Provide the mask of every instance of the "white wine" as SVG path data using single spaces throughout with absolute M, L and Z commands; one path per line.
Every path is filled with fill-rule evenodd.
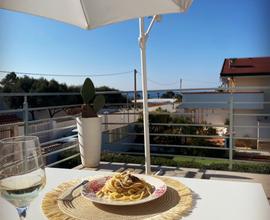
M 24 207 L 28 206 L 33 199 L 38 196 L 39 191 L 43 189 L 45 185 L 46 182 L 45 173 L 43 169 L 39 169 L 32 172 L 26 174 L 9 177 L 0 180 L 0 188 L 1 196 L 14 205 L 14 206 L 19 207 Z
M 0 153 L 1 157 L 0 166 L 0 193 L 3 198 L 15 206 L 19 215 L 20 219 L 26 219 L 27 209 L 33 199 L 37 197 L 39 193 L 45 186 L 46 180 L 43 158 L 39 141 L 39 138 L 35 136 L 20 136 L 16 137 L 13 137 L 0 140 Z

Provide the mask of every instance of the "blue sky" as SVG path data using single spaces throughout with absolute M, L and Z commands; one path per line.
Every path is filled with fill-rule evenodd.
M 181 14 L 164 15 L 161 23 L 156 24 L 152 30 L 147 47 L 147 58 L 148 76 L 151 81 L 148 82 L 149 89 L 179 88 L 179 79 L 183 78 L 183 87 L 206 87 L 219 85 L 219 73 L 225 57 L 247 57 L 270 56 L 270 19 L 268 13 L 270 6 L 270 0 L 195 0 L 188 12 Z M 140 69 L 140 61 L 138 45 L 138 20 L 133 20 L 107 26 L 90 31 L 86 31 L 73 26 L 47 19 L 19 13 L 0 10 L 0 70 L 23 72 L 55 74 L 98 74 L 122 72 L 129 71 L 135 68 Z M 123 90 L 133 90 L 133 75 L 129 73 L 124 75 L 105 77 L 92 77 L 94 83 L 98 86 L 105 85 Z M 75 85 L 82 84 L 84 78 L 76 77 L 46 77 L 49 79 L 54 78 L 59 81 Z M 140 87 L 140 76 L 138 86 Z

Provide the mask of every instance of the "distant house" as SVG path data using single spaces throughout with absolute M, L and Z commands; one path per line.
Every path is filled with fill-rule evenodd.
M 258 58 L 251 58 L 229 59 L 225 59 L 220 75 L 223 84 L 229 87 L 270 87 L 270 57 L 260 57 Z M 270 101 L 270 88 L 262 89 L 245 89 L 241 91 L 251 92 L 255 93 L 256 92 L 260 92 L 264 94 L 264 102 Z M 263 112 L 269 112 L 270 108 L 270 104 L 264 104 L 264 108 Z
M 220 75 L 222 81 L 227 85 L 231 87 L 238 86 L 236 87 L 245 86 L 270 86 L 270 57 L 259 57 L 257 58 L 241 58 L 225 59 Z M 268 94 L 270 94 L 270 90 Z
M 0 139 L 23 135 L 23 129 L 20 125 L 21 121 L 22 122 L 20 118 L 19 118 L 15 115 L 8 115 L 4 114 L 6 115 L 0 115 Z
M 259 138 L 261 142 L 270 141 L 270 62 L 270 57 L 261 57 L 257 58 L 235 58 L 225 59 L 221 70 L 220 77 L 223 89 L 236 87 L 241 88 L 240 90 L 210 91 L 183 93 L 183 103 L 178 110 L 190 113 L 194 121 L 198 123 L 205 122 L 218 125 L 223 124 L 229 120 L 229 116 L 228 112 L 230 99 L 233 98 L 234 103 L 233 107 L 234 111 L 234 126 L 235 136 L 241 138 L 241 137 L 254 139 Z
M 243 110 L 243 109 L 240 110 L 236 108 L 235 113 L 240 115 L 235 117 L 235 123 L 242 125 L 258 125 L 257 129 L 251 128 L 241 129 L 241 135 L 249 136 L 253 137 L 259 135 L 260 139 L 265 139 L 270 138 L 270 128 L 266 128 L 270 125 L 270 62 L 270 57 L 259 57 L 257 58 L 251 58 L 229 59 L 225 59 L 221 72 L 220 76 L 222 81 L 226 86 L 231 87 L 260 87 L 260 89 L 244 89 L 243 92 L 248 92 L 253 94 L 253 96 L 257 96 L 255 103 L 252 104 L 253 107 L 259 105 L 263 108 L 256 109 L 251 108 Z M 239 114 L 258 114 L 253 116 L 242 116 Z M 264 89 L 263 87 L 269 87 Z

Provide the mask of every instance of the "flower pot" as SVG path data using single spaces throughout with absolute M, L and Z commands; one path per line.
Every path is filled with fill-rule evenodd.
M 102 132 L 101 125 L 101 117 L 99 116 L 100 117 L 87 118 L 77 117 L 76 119 L 78 132 L 78 136 L 79 146 L 81 158 L 82 165 L 85 167 L 96 167 L 98 166 L 100 161 L 101 147 L 101 136 Z

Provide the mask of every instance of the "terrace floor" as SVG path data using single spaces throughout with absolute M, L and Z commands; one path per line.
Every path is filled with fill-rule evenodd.
M 189 178 L 207 179 L 218 180 L 237 181 L 252 182 L 261 183 L 263 187 L 268 200 L 270 205 L 270 175 L 262 174 L 249 173 L 233 172 L 226 171 L 208 170 L 201 170 L 193 168 L 168 167 L 166 166 L 157 166 L 153 165 L 151 169 L 154 175 L 178 176 Z M 98 168 L 86 168 L 80 165 L 73 169 L 87 170 L 106 171 L 116 172 L 120 172 L 129 170 L 138 173 L 144 173 L 144 166 L 140 164 L 119 163 L 101 162 Z

